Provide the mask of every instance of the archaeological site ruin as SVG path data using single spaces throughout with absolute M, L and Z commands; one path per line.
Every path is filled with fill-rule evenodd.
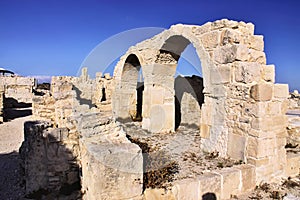
M 263 36 L 254 34 L 254 24 L 224 19 L 202 25 L 191 25 L 177 24 L 149 39 L 132 46 L 120 59 L 115 67 L 113 75 L 98 73 L 94 79 L 89 77 L 87 69 L 83 67 L 81 77 L 58 76 L 52 77 L 50 90 L 38 90 L 34 79 L 21 77 L 1 77 L 0 99 L 2 110 L 14 103 L 4 103 L 10 98 L 10 102 L 32 104 L 32 119 L 24 124 L 24 141 L 20 149 L 27 198 L 55 197 L 65 195 L 67 199 L 85 199 L 89 200 L 110 199 L 143 199 L 147 200 L 162 199 L 186 200 L 201 199 L 229 199 L 254 190 L 260 183 L 271 183 L 285 178 L 299 176 L 300 164 L 300 133 L 300 116 L 290 114 L 300 108 L 300 96 L 296 93 L 290 97 L 288 84 L 275 83 L 275 66 L 267 64 Z M 194 47 L 201 62 L 203 77 L 195 76 L 175 76 L 178 61 L 183 51 L 190 44 Z M 1 121 L 5 121 L 5 116 L 1 111 Z

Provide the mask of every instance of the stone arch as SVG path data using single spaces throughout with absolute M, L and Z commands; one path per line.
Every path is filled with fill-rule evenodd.
M 141 70 L 141 66 L 139 58 L 134 54 L 129 54 L 126 58 L 123 64 L 120 82 L 118 89 L 114 92 L 119 96 L 118 101 L 118 118 L 126 121 L 130 119 L 135 120 L 141 121 L 142 117 L 142 107 L 138 101 L 142 101 L 140 93 L 142 94 L 143 90 L 143 85 L 138 85 L 138 80 L 139 74 Z
M 191 77 L 174 77 L 164 81 L 164 88 L 168 88 L 172 92 L 168 93 L 164 93 L 171 95 L 165 98 L 171 99 L 174 95 L 174 99 L 175 113 L 166 113 L 166 117 L 171 118 L 173 114 L 174 124 L 174 129 L 176 130 L 182 122 L 186 125 L 196 126 L 200 127 L 201 107 L 204 102 L 203 87 L 203 79 L 198 79 L 202 82 L 197 87 L 196 76 Z M 159 64 L 163 64 L 165 67 L 169 67 L 170 70 L 176 70 L 172 72 L 175 74 L 178 63 L 182 53 L 186 48 L 190 44 L 194 46 L 199 42 L 192 39 L 192 42 L 181 34 L 179 35 L 175 34 L 168 37 L 160 48 L 159 53 L 155 62 Z M 174 91 L 172 91 L 171 84 Z M 187 119 L 189 117 L 192 119 Z M 201 62 L 199 55 L 198 56 Z
M 176 42 L 179 38 L 184 38 L 193 44 L 201 62 L 203 78 L 205 101 L 201 109 L 200 133 L 201 139 L 201 148 L 206 151 L 217 151 L 222 156 L 228 156 L 245 161 L 256 166 L 260 177 L 272 177 L 265 171 L 282 172 L 286 163 L 286 152 L 284 148 L 286 129 L 286 120 L 285 114 L 286 110 L 285 101 L 288 95 L 288 86 L 284 84 L 274 84 L 275 69 L 273 65 L 267 65 L 264 50 L 263 36 L 254 35 L 254 24 L 232 21 L 224 19 L 213 22 L 209 22 L 201 26 L 178 24 L 150 39 L 142 42 L 133 47 L 121 58 L 120 63 L 116 67 L 114 76 L 116 87 L 116 91 L 120 90 L 123 65 L 127 57 L 131 54 L 140 55 L 143 59 L 144 83 L 145 87 L 143 97 L 143 118 L 142 127 L 152 132 L 165 132 L 174 131 L 174 75 L 179 54 L 185 45 L 184 40 Z M 120 101 L 117 92 L 115 92 L 116 101 L 113 102 L 114 112 L 118 114 Z M 166 45 L 166 41 L 174 43 Z

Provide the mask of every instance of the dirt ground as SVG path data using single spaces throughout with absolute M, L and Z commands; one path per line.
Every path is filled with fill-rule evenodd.
M 0 199 L 7 200 L 13 200 L 24 199 L 24 183 L 22 183 L 22 173 L 20 165 L 19 152 L 18 152 L 24 137 L 23 134 L 23 126 L 25 121 L 29 121 L 31 118 L 30 114 L 27 117 L 25 113 L 28 113 L 29 108 L 16 110 L 6 110 L 6 114 L 8 114 L 9 118 L 8 122 L 0 123 Z

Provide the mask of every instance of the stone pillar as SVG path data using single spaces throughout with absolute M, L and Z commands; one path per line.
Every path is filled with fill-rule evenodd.
M 174 97 L 175 93 L 174 88 L 174 77 L 176 70 L 176 64 L 154 64 L 151 66 L 146 66 L 144 71 L 146 75 L 144 80 L 145 88 L 143 96 L 143 128 L 147 129 L 152 132 L 167 132 L 174 131 L 175 125 L 175 112 Z

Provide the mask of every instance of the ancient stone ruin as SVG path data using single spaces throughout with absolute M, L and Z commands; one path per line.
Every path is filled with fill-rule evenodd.
M 60 195 L 68 195 L 73 199 L 199 199 L 209 196 L 218 199 L 228 199 L 252 190 L 261 182 L 274 182 L 283 177 L 299 175 L 300 153 L 289 152 L 286 148 L 288 136 L 288 118 L 286 114 L 290 104 L 288 85 L 275 83 L 275 65 L 267 65 L 263 37 L 259 35 L 254 35 L 254 24 L 232 21 L 225 19 L 207 23 L 201 26 L 177 24 L 157 35 L 130 48 L 121 58 L 115 68 L 113 77 L 99 73 L 92 80 L 87 74 L 87 69 L 83 68 L 81 77 L 53 77 L 50 91 L 32 98 L 33 116 L 36 121 L 25 122 L 25 139 L 20 150 L 23 161 L 27 196 L 35 198 L 45 196 L 56 197 Z M 203 77 L 175 77 L 176 68 L 181 54 L 190 43 L 194 46 L 201 62 Z M 142 72 L 143 80 L 138 79 Z

